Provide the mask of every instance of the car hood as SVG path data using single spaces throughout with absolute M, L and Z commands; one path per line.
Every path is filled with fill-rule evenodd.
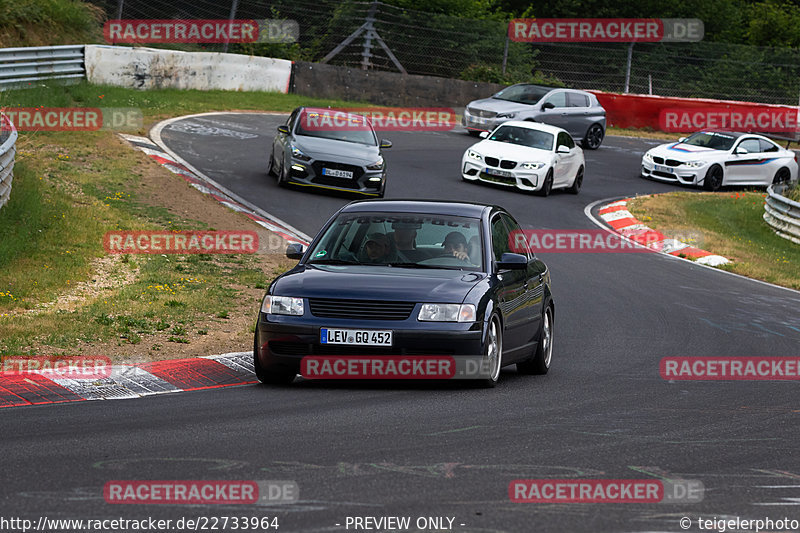
M 495 157 L 501 159 L 511 159 L 519 161 L 532 161 L 541 160 L 548 163 L 552 158 L 555 153 L 547 150 L 518 145 L 510 143 L 494 141 L 487 139 L 476 144 L 469 148 L 478 152 L 482 155 Z
M 526 111 L 530 111 L 536 107 L 533 105 L 526 104 L 493 98 L 487 98 L 473 101 L 468 104 L 468 108 L 474 108 L 482 110 L 492 111 L 498 113 Z
M 294 138 L 294 145 L 309 156 L 315 159 L 322 157 L 334 157 L 338 160 L 357 160 L 369 164 L 374 163 L 377 159 L 379 154 L 379 150 L 378 146 L 370 146 L 357 143 L 305 136 L 298 136 Z
M 279 278 L 270 289 L 273 295 L 312 298 L 334 298 L 366 300 L 410 301 L 417 302 L 450 303 L 462 303 L 469 292 L 478 282 L 486 277 L 486 273 L 455 270 L 412 269 L 408 268 L 372 266 L 306 265 Z
M 700 158 L 705 159 L 716 156 L 724 156 L 729 152 L 705 147 L 701 147 L 678 142 L 673 142 L 660 145 L 650 150 L 651 155 L 682 161 L 688 161 Z

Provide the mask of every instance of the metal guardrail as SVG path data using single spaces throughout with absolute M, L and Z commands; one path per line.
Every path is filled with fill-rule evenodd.
M 16 152 L 16 142 L 18 135 L 15 127 L 11 121 L 4 115 L 0 115 L 0 141 L 3 141 L 0 145 L 0 208 L 2 208 L 8 200 L 10 195 L 13 177 L 13 170 Z
M 86 75 L 84 60 L 84 45 L 65 45 L 59 46 L 8 48 L 0 49 L 0 90 L 16 87 L 24 86 L 37 81 L 58 79 L 67 81 L 84 79 Z
M 800 245 L 800 203 L 791 200 L 781 195 L 780 192 L 784 192 L 788 187 L 785 185 L 772 185 L 767 188 L 768 196 L 765 205 L 765 211 L 763 218 L 767 223 L 778 235 Z

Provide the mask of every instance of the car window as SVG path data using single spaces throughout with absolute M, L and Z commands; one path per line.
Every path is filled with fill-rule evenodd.
M 727 151 L 731 148 L 736 140 L 736 137 L 726 134 L 714 132 L 698 132 L 690 136 L 682 142 L 686 144 L 694 146 L 711 148 L 711 149 Z
M 575 147 L 575 144 L 571 137 L 566 132 L 562 132 L 558 134 L 558 139 L 557 146 L 564 145 L 571 149 Z
M 299 110 L 295 109 L 290 115 L 288 119 L 287 120 L 286 124 L 290 131 L 293 129 L 295 120 L 298 114 Z
M 498 262 L 504 253 L 512 252 L 509 245 L 509 229 L 503 221 L 499 214 L 492 219 L 491 225 L 492 235 L 492 241 L 493 259 Z
M 517 240 L 516 236 L 522 233 L 522 230 L 518 223 L 511 217 L 505 213 L 501 213 L 499 216 L 509 230 L 511 241 L 507 240 L 507 244 L 509 247 L 508 251 L 525 255 L 530 259 L 532 258 L 532 254 L 528 247 L 528 241 L 525 239 Z M 520 243 L 524 243 L 524 251 L 518 248 L 511 250 L 511 242 Z
M 569 92 L 567 95 L 567 102 L 569 107 L 589 107 L 589 100 L 588 96 L 579 93 Z
M 508 125 L 502 125 L 492 132 L 488 139 L 492 141 L 503 142 L 524 146 L 546 150 L 553 150 L 553 142 L 555 138 L 553 134 L 525 127 Z
M 545 100 L 545 103 L 551 103 L 554 107 L 558 108 L 567 107 L 566 98 L 566 93 L 563 91 L 559 91 L 554 93 Z
M 770 141 L 765 140 L 763 139 L 759 139 L 760 149 L 761 152 L 776 152 L 780 150 L 778 146 Z
M 362 116 L 334 110 L 327 110 L 305 109 L 296 119 L 297 124 L 294 131 L 295 135 L 322 138 L 368 145 L 377 146 L 377 138 L 369 122 Z
M 550 88 L 527 84 L 514 85 L 502 90 L 494 95 L 493 98 L 503 100 L 527 104 L 535 104 L 551 90 Z
M 759 153 L 761 150 L 760 144 L 758 139 L 754 139 L 746 139 L 740 142 L 737 148 L 742 148 L 746 149 L 750 153 Z

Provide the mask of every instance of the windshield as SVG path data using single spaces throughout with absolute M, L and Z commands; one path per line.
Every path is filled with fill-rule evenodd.
M 338 112 L 312 111 L 306 111 L 299 117 L 295 131 L 296 135 L 329 139 L 375 146 L 377 145 L 377 139 L 370 124 L 363 116 Z
M 488 138 L 488 140 L 503 142 L 534 148 L 545 150 L 553 150 L 554 134 L 519 126 L 503 125 L 496 129 Z
M 514 85 L 502 90 L 493 96 L 493 98 L 503 100 L 526 104 L 536 104 L 541 98 L 552 90 L 551 88 L 532 85 L 523 84 L 521 85 Z
M 736 136 L 713 132 L 700 132 L 692 135 L 683 141 L 683 144 L 709 148 L 726 151 L 732 147 L 736 139 Z
M 310 254 L 309 264 L 362 264 L 411 268 L 434 268 L 483 271 L 483 246 L 480 234 L 480 219 L 441 215 L 384 213 L 348 213 L 340 216 L 326 231 Z

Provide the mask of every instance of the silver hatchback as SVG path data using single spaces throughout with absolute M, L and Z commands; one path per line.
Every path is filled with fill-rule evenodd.
M 476 135 L 482 131 L 490 131 L 500 124 L 512 120 L 526 120 L 545 123 L 561 128 L 569 132 L 574 139 L 579 140 L 584 148 L 596 149 L 601 145 L 606 129 L 606 111 L 600 104 L 595 95 L 585 91 L 549 87 L 531 84 L 517 84 L 508 87 L 488 98 L 470 102 L 464 112 L 462 124 L 472 134 Z

